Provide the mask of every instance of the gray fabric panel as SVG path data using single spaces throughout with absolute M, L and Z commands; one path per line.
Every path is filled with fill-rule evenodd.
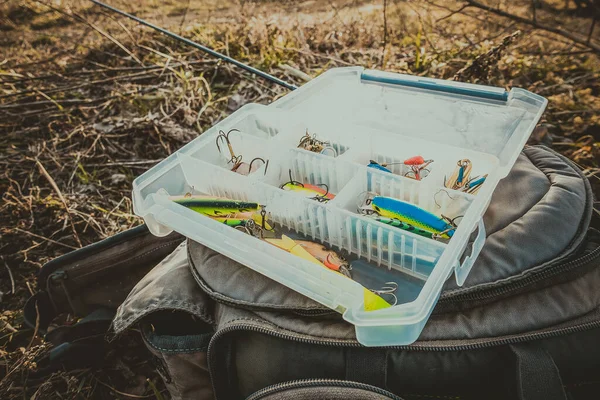
M 214 398 L 210 376 L 208 369 L 207 355 L 206 350 L 193 352 L 172 354 L 163 352 L 156 349 L 144 337 L 144 342 L 149 351 L 156 357 L 158 364 L 156 368 L 163 380 L 168 390 L 172 400 L 208 400 Z
M 251 327 L 262 328 L 266 326 L 275 332 L 279 332 L 287 336 L 296 336 L 300 339 L 312 340 L 316 337 L 324 341 L 331 340 L 331 341 L 342 342 L 347 341 L 349 345 L 357 342 L 354 333 L 354 327 L 340 318 L 332 319 L 324 318 L 304 317 L 290 313 L 281 313 L 265 311 L 249 310 L 231 306 L 224 304 L 217 303 L 214 310 L 215 322 L 218 331 L 231 326 L 247 325 Z
M 591 218 L 591 189 L 587 181 L 559 155 L 542 147 L 526 147 L 508 177 L 500 182 L 493 196 L 484 218 L 488 238 L 463 287 L 459 290 L 454 279 L 447 280 L 443 297 L 452 295 L 455 290 L 467 292 L 473 288 L 516 276 L 536 266 L 542 266 L 545 262 L 569 255 L 572 250 L 581 244 Z
M 278 283 L 263 275 L 243 266 L 236 262 L 196 242 L 189 241 L 189 259 L 191 267 L 195 269 L 200 276 L 200 283 L 205 291 L 218 300 L 234 302 L 242 306 L 247 305 L 272 309 L 303 310 L 327 310 L 326 307 Z
M 425 395 L 430 398 L 440 395 L 473 398 L 514 399 L 514 357 L 505 345 L 466 351 L 453 349 L 453 346 L 481 343 L 481 341 L 455 341 L 419 342 L 415 345 L 423 345 L 423 351 L 389 350 L 387 389 L 395 393 L 405 394 L 410 393 Z M 293 342 L 260 332 L 243 330 L 228 333 L 220 339 L 220 345 L 233 340 L 232 370 L 214 369 L 219 373 L 234 373 L 237 388 L 231 388 L 245 397 L 269 385 L 294 379 L 319 378 L 341 379 L 344 374 L 344 360 L 339 347 L 311 345 L 299 340 Z M 560 370 L 565 382 L 584 382 L 595 379 L 600 347 L 596 346 L 598 333 L 597 329 L 536 341 L 552 356 Z M 599 312 L 576 321 L 571 321 L 553 328 L 570 327 L 598 320 Z M 222 328 L 231 328 L 237 324 L 246 324 L 248 320 L 256 320 L 249 311 L 241 311 L 248 318 L 232 321 Z M 232 385 L 219 384 L 222 392 L 219 398 L 234 398 L 225 390 Z M 257 328 L 272 328 L 269 323 L 251 322 Z M 447 351 L 433 350 L 428 352 L 426 346 L 448 347 Z M 224 349 L 215 343 L 214 351 L 222 357 Z M 277 333 L 294 334 L 282 330 Z M 573 365 L 574 357 L 579 361 Z M 314 359 L 327 362 L 310 361 Z M 221 314 L 230 314 L 226 310 Z
M 594 268 L 587 273 L 565 283 L 554 285 L 542 290 L 530 291 L 476 308 L 461 312 L 436 315 L 431 316 L 418 340 L 463 339 L 503 336 L 536 330 L 540 327 L 552 326 L 577 317 L 585 315 L 600 306 L 600 268 Z
M 162 310 L 178 310 L 187 312 L 199 317 L 205 321 L 211 323 L 212 319 L 209 308 L 210 302 L 207 296 L 199 287 L 191 275 L 187 258 L 187 243 L 182 243 L 167 257 L 141 280 L 133 289 L 127 298 L 119 308 L 113 321 L 113 329 L 117 335 L 138 321 L 143 317 L 155 311 Z

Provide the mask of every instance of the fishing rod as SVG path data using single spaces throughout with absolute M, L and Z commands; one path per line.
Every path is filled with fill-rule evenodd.
M 248 65 L 228 56 L 188 39 L 155 25 L 140 18 L 97 0 L 90 0 L 95 4 L 113 12 L 131 19 L 141 24 L 149 27 L 165 35 L 175 39 L 195 48 L 239 67 L 251 73 L 291 90 L 297 89 L 297 86 L 282 80 L 272 75 Z

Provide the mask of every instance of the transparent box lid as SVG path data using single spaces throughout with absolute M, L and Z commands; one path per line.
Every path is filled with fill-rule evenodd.
M 393 134 L 485 153 L 497 157 L 500 177 L 507 175 L 548 103 L 545 98 L 522 89 L 514 88 L 509 91 L 500 88 L 364 69 L 360 67 L 333 68 L 295 91 L 273 103 L 272 107 L 290 110 L 300 117 L 329 124 L 352 124 L 364 126 L 367 131 L 372 128 Z

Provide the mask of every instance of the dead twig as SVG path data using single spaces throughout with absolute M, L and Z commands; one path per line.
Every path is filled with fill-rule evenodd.
M 40 161 L 36 159 L 36 163 L 40 171 L 48 181 L 54 190 L 57 194 L 63 205 L 68 216 L 69 220 L 73 233 L 75 239 L 79 246 L 79 247 L 83 247 L 79 237 L 74 225 L 72 216 L 66 200 L 63 195 L 53 178 L 50 175 Z
M 132 398 L 141 399 L 149 398 L 151 397 L 155 397 L 154 393 L 147 395 L 143 395 L 143 396 L 127 393 L 120 391 L 96 378 L 95 377 L 96 382 L 106 387 L 115 393 L 124 396 Z
M 586 38 L 581 37 L 577 34 L 566 30 L 557 26 L 550 26 L 539 22 L 535 20 L 531 20 L 522 17 L 473 0 L 465 0 L 470 7 L 474 7 L 518 22 L 524 24 L 562 36 L 572 41 L 573 42 L 592 49 L 597 53 L 600 54 L 600 45 L 587 40 Z
M 75 12 L 70 14 L 59 8 L 53 6 L 45 2 L 37 0 L 37 2 L 69 18 L 74 19 L 87 25 L 94 30 L 104 37 L 112 42 L 120 48 L 139 64 L 144 67 L 144 65 L 141 60 L 135 56 L 132 52 L 111 35 L 106 32 L 89 21 L 81 15 Z
M 164 159 L 157 159 L 155 160 L 150 160 L 128 161 L 119 161 L 117 160 L 113 162 L 105 163 L 101 163 L 85 164 L 86 167 L 104 167 L 125 166 L 148 165 L 156 164 Z
M 0 331 L 6 330 L 7 331 L 10 333 L 15 333 L 19 331 L 15 328 L 9 323 L 8 322 L 1 319 L 0 320 Z
M 2 259 L 4 263 L 8 273 L 10 281 L 11 281 L 11 294 L 15 294 L 15 283 L 13 275 L 11 270 L 8 264 L 4 258 L 3 256 Z
M 59 242 L 49 238 L 18 228 L 14 228 L 14 230 L 34 237 L 47 241 L 51 243 L 66 247 L 73 250 L 77 250 L 79 248 L 60 242 Z
M 448 14 L 436 20 L 436 22 L 439 22 L 452 17 L 453 16 L 460 13 L 464 10 L 469 7 L 469 4 L 466 4 L 454 11 L 452 11 Z
M 482 81 L 486 82 L 489 78 L 490 68 L 497 64 L 498 60 L 499 60 L 503 50 L 520 36 L 521 32 L 518 30 L 513 33 L 503 38 L 502 42 L 485 53 L 478 56 L 469 64 L 461 69 L 454 75 L 453 80 L 457 81 L 461 80 L 472 79 L 476 81 Z
M 385 52 L 387 45 L 388 37 L 387 16 L 387 0 L 383 0 L 383 28 L 384 32 L 383 41 L 383 51 L 385 54 Z

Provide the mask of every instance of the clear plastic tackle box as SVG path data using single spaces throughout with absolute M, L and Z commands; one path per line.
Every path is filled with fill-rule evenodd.
M 143 218 L 152 233 L 161 236 L 177 231 L 342 314 L 345 320 L 355 325 L 358 341 L 367 346 L 405 345 L 416 341 L 440 295 L 444 283 L 453 272 L 458 285 L 463 284 L 485 241 L 486 235 L 482 218 L 498 182 L 507 175 L 547 104 L 547 99 L 521 89 L 512 90 L 390 73 L 352 67 L 332 69 L 268 106 L 252 104 L 243 107 L 136 179 L 133 185 L 134 212 Z M 352 279 L 299 257 L 259 239 L 175 203 L 171 197 L 190 193 L 256 202 L 267 207 L 269 221 L 308 240 L 338 251 L 351 261 Z M 386 224 L 357 212 L 366 194 L 403 200 L 439 216 L 461 217 L 450 240 L 437 240 Z M 228 151 L 218 151 L 215 142 L 219 131 L 232 131 L 230 135 L 231 146 L 248 161 L 258 157 L 270 162 L 246 176 L 231 171 Z M 462 158 L 471 160 L 472 176 L 488 176 L 476 194 L 447 188 L 444 184 Z M 280 186 L 289 180 L 290 173 L 294 180 L 313 185 L 325 184 L 335 197 L 327 202 L 319 202 L 292 191 L 281 190 Z M 364 288 L 378 290 L 390 282 L 396 283 L 394 306 L 373 311 L 365 311 Z M 433 160 L 420 180 L 407 176 L 408 167 L 401 162 L 417 155 Z M 299 140 L 307 131 L 336 150 L 317 153 L 298 148 Z M 367 167 L 371 160 L 388 165 L 389 172 Z

